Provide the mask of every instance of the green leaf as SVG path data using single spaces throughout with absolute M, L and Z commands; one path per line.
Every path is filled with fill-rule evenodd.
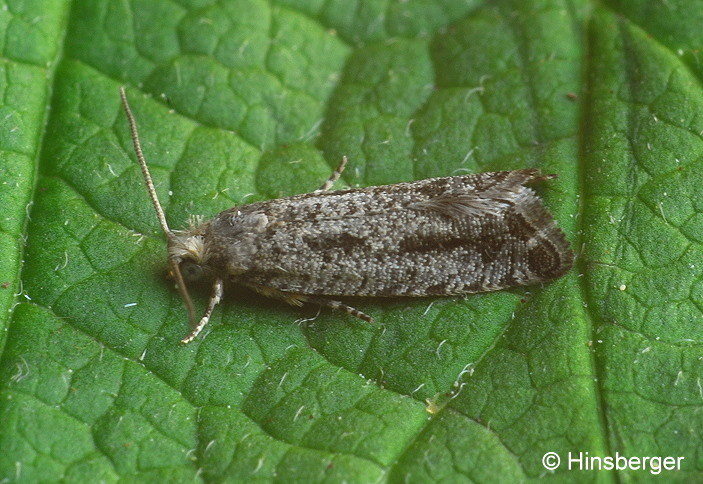
M 669 480 L 703 480 L 703 132 L 702 1 L 472 0 L 220 0 L 18 0 L 1 3 L 0 101 L 0 314 L 0 481 L 266 481 L 337 482 L 522 481 L 548 476 L 574 481 L 645 481 L 658 477 L 649 470 L 568 471 L 567 452 L 587 452 L 592 456 L 682 456 L 681 471 L 661 471 Z M 574 271 L 544 286 L 457 298 L 361 300 L 354 303 L 379 321 L 379 327 L 313 307 L 292 308 L 242 290 L 228 293 L 204 335 L 186 347 L 177 343 L 188 331 L 184 307 L 165 275 L 165 243 L 136 165 L 117 92 L 125 84 L 169 224 L 185 228 L 191 215 L 211 216 L 236 204 L 314 190 L 346 154 L 351 160 L 339 186 L 365 186 L 471 172 L 532 167 L 560 175 L 539 189 L 579 254 Z M 545 452 L 558 452 L 563 464 L 553 473 L 541 464 Z M 205 306 L 207 287 L 193 290 L 198 311 Z

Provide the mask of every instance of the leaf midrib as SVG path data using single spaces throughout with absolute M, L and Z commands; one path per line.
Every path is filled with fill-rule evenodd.
M 11 300 L 6 312 L 4 330 L 0 336 L 0 361 L 4 360 L 4 352 L 7 338 L 10 333 L 10 328 L 14 315 L 14 309 L 19 303 L 19 299 L 22 295 L 22 284 L 24 265 L 23 261 L 28 239 L 28 228 L 31 217 L 31 213 L 36 196 L 40 163 L 44 155 L 44 143 L 53 103 L 54 85 L 58 66 L 62 60 L 64 55 L 65 42 L 70 15 L 70 3 L 66 3 L 62 18 L 61 39 L 57 41 L 58 47 L 54 58 L 47 67 L 24 61 L 20 61 L 7 57 L 13 62 L 24 65 L 45 69 L 49 80 L 46 85 L 46 103 L 42 118 L 42 126 L 39 132 L 34 154 L 22 154 L 33 158 L 33 169 L 31 187 L 25 201 L 27 208 L 22 222 L 21 237 L 24 242 L 20 245 L 15 272 L 15 282 L 13 290 L 18 288 L 18 291 Z M 16 287 L 19 282 L 19 288 Z

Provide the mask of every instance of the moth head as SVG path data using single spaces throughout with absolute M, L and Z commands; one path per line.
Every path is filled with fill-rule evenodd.
M 182 234 L 173 232 L 168 226 L 164 212 L 158 198 L 142 149 L 138 134 L 136 122 L 127 99 L 125 89 L 121 86 L 120 95 L 124 110 L 128 120 L 133 144 L 136 156 L 141 169 L 148 193 L 154 206 L 161 227 L 168 240 L 169 252 L 169 265 L 179 292 L 187 309 L 191 325 L 195 326 L 196 320 L 195 311 L 181 271 L 183 264 L 194 264 L 193 268 L 198 267 L 202 268 L 205 255 L 204 245 L 199 234 L 193 231 Z M 199 271 L 194 268 L 194 273 Z
M 201 279 L 205 276 L 207 271 L 206 262 L 206 252 L 203 234 L 190 232 L 182 233 L 173 233 L 173 235 L 169 240 L 169 257 L 178 267 L 183 279 L 188 282 L 193 282 Z

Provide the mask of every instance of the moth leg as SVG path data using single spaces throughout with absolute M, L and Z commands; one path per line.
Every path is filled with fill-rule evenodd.
M 339 301 L 318 297 L 282 291 L 277 289 L 255 284 L 245 284 L 249 287 L 264 296 L 282 300 L 291 305 L 301 307 L 305 303 L 311 303 L 337 310 L 343 311 L 353 316 L 368 322 L 373 323 L 374 319 L 370 316 L 350 306 L 346 305 Z
M 279 299 L 293 306 L 300 307 L 307 301 L 307 297 L 300 295 L 279 290 L 274 288 L 256 284 L 245 284 L 245 285 L 263 296 L 271 298 Z
M 328 191 L 339 178 L 344 170 L 348 160 L 346 156 L 343 156 L 341 163 L 338 167 L 330 176 L 326 181 L 316 192 L 324 191 Z
M 213 286 L 213 292 L 210 299 L 205 313 L 196 326 L 195 326 L 190 334 L 181 340 L 184 345 L 196 338 L 209 321 L 215 307 L 221 300 L 223 293 L 223 279 L 217 279 Z
M 528 181 L 531 182 L 540 182 L 554 179 L 558 178 L 558 174 L 549 174 L 541 175 L 543 174 L 538 174 L 531 180 Z
M 340 310 L 355 317 L 370 323 L 375 323 L 374 318 L 358 310 L 339 301 L 316 297 L 307 297 L 307 302 L 309 302 L 335 310 Z

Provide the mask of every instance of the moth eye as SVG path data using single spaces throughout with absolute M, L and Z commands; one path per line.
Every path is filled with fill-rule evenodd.
M 201 278 L 203 274 L 203 268 L 199 265 L 194 262 L 190 261 L 184 261 L 180 267 L 183 278 L 188 281 L 195 281 Z

